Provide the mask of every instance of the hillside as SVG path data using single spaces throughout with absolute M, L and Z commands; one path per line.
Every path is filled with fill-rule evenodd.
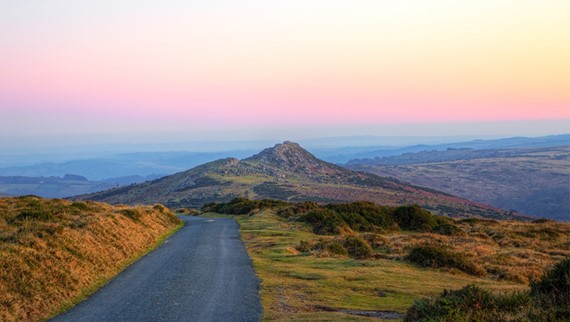
M 538 137 L 515 137 L 496 139 L 489 139 L 485 140 L 481 139 L 451 143 L 435 144 L 422 144 L 403 147 L 385 147 L 378 149 L 373 149 L 358 153 L 354 153 L 349 156 L 344 156 L 349 158 L 338 162 L 346 163 L 355 160 L 365 163 L 369 161 L 385 160 L 386 157 L 397 157 L 404 154 L 411 154 L 415 153 L 454 150 L 486 150 L 509 149 L 532 149 L 554 147 L 570 144 L 570 134 L 563 134 L 559 135 L 554 135 Z
M 150 204 L 159 202 L 173 208 L 182 207 L 196 208 L 211 202 L 226 202 L 236 197 L 245 197 L 255 199 L 269 198 L 291 201 L 341 202 L 346 201 L 366 200 L 386 205 L 418 204 L 436 213 L 457 217 L 478 216 L 503 219 L 519 217 L 515 214 L 433 190 L 411 185 L 392 179 L 350 170 L 318 159 L 295 143 L 284 142 L 243 160 L 232 158 L 210 162 L 187 171 L 145 183 L 79 196 L 73 199 L 102 201 L 114 204 Z
M 97 289 L 129 264 L 154 247 L 180 225 L 180 220 L 163 206 L 129 208 L 125 206 L 112 206 L 100 203 L 88 202 L 73 202 L 56 199 L 51 200 L 30 196 L 0 199 L 0 291 L 0 321 L 33 321 L 42 320 L 76 303 Z
M 409 153 L 400 156 L 361 160 L 354 160 L 347 165 L 351 169 L 391 177 L 414 184 L 427 187 L 504 209 L 512 209 L 521 213 L 561 220 L 570 220 L 570 146 L 561 146 L 557 147 L 533 149 L 510 149 L 472 150 L 468 149 Z
M 252 201 L 241 199 L 225 204 L 211 204 L 204 208 L 207 217 L 231 216 L 239 222 L 242 236 L 258 275 L 262 280 L 261 293 L 264 310 L 264 320 L 335 321 L 342 320 L 369 321 L 366 316 L 389 320 L 401 318 L 415 301 L 437 295 L 444 290 L 460 289 L 472 284 L 504 297 L 527 291 L 529 281 L 536 281 L 554 264 L 568 258 L 570 251 L 567 237 L 570 232 L 570 224 L 540 219 L 532 222 L 483 220 L 471 218 L 458 220 L 432 215 L 417 207 L 406 206 L 391 208 L 364 202 L 346 204 L 320 205 L 312 203 L 288 203 L 272 201 Z M 504 318 L 485 318 L 476 321 L 529 321 L 521 317 L 536 305 L 526 300 L 517 302 L 500 303 L 493 309 L 502 311 L 505 306 L 514 309 L 500 312 Z M 484 310 L 479 299 L 473 304 L 467 300 L 465 305 Z M 460 316 L 446 321 L 463 321 Z M 567 294 L 570 289 L 561 289 Z

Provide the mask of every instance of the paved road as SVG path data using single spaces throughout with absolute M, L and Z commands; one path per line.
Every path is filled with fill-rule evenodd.
M 261 317 L 261 305 L 258 291 L 259 283 L 243 244 L 240 239 L 238 225 L 231 219 L 216 219 L 212 221 L 203 218 L 183 216 L 186 226 L 167 240 L 160 247 L 129 267 L 107 285 L 70 311 L 53 319 L 52 321 L 258 321 Z

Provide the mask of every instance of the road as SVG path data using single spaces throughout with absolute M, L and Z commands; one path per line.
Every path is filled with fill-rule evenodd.
M 261 317 L 261 306 L 259 294 L 259 283 L 239 234 L 239 227 L 234 220 L 227 218 L 210 220 L 198 217 L 181 216 L 187 225 L 168 239 L 158 248 L 130 266 L 104 287 L 71 310 L 53 319 L 52 321 L 248 321 L 259 321 Z

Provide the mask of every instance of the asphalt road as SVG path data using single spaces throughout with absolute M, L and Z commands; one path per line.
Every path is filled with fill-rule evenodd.
M 258 321 L 261 317 L 261 306 L 259 294 L 259 283 L 239 234 L 239 228 L 236 222 L 227 218 L 210 220 L 198 217 L 182 216 L 187 225 L 168 239 L 158 248 L 129 267 L 115 278 L 111 282 L 71 310 L 53 319 L 52 321 Z

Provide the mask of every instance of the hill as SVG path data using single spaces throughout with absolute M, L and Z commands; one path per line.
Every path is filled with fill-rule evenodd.
M 482 150 L 460 149 L 450 149 L 446 151 L 430 151 L 418 153 L 409 153 L 398 156 L 363 160 L 353 160 L 346 166 L 352 169 L 391 177 L 414 184 L 428 187 L 465 198 L 505 209 L 512 209 L 521 213 L 561 220 L 570 220 L 570 145 L 555 147 L 527 149 L 486 149 Z
M 457 217 L 466 217 L 477 216 L 493 218 L 522 218 L 515 214 L 430 189 L 410 185 L 397 180 L 351 170 L 320 160 L 297 144 L 288 141 L 266 149 L 255 155 L 242 160 L 230 158 L 207 163 L 190 170 L 145 183 L 74 197 L 74 199 L 102 201 L 114 204 L 143 204 L 162 203 L 172 208 L 198 208 L 210 202 L 226 202 L 238 197 L 257 199 L 269 198 L 290 201 L 342 202 L 347 201 L 367 200 L 386 205 L 418 204 L 427 209 L 436 213 Z
M 128 265 L 151 249 L 175 230 L 180 224 L 180 220 L 163 206 L 141 207 L 112 206 L 100 203 L 88 202 L 73 202 L 56 199 L 51 200 L 31 196 L 0 199 L 0 282 L 0 321 L 34 321 L 43 320 L 89 295 Z
M 57 176 L 41 177 L 13 176 L 0 176 L 0 194 L 15 196 L 32 195 L 48 198 L 63 198 L 81 194 L 90 193 L 105 190 L 114 187 L 143 182 L 149 180 L 159 178 L 156 176 L 135 176 L 112 178 L 100 181 L 91 181 L 81 175 L 66 174 L 62 177 Z
M 353 160 L 360 162 L 375 161 L 384 157 L 399 156 L 403 154 L 415 153 L 429 151 L 464 150 L 464 149 L 477 150 L 514 149 L 532 149 L 561 146 L 570 144 L 570 134 L 563 134 L 559 135 L 553 135 L 538 137 L 515 137 L 496 139 L 489 139 L 485 140 L 481 139 L 476 140 L 437 144 L 421 144 L 402 147 L 384 147 L 377 149 L 372 149 L 358 153 L 354 153 L 344 156 L 344 161 L 339 161 L 343 163 L 349 163 Z M 337 159 L 342 160 L 342 158 L 337 157 Z

